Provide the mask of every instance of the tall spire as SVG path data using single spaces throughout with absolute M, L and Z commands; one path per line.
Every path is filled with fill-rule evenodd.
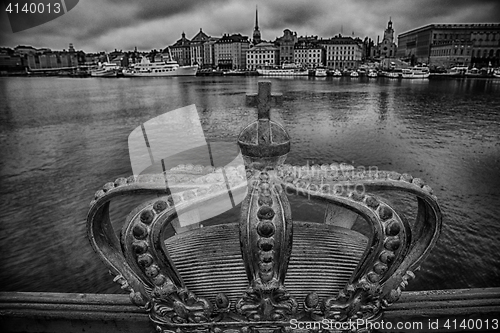
M 256 10 L 255 25 L 255 30 L 259 30 L 258 23 L 258 9 L 256 4 Z
M 258 23 L 258 10 L 256 5 L 256 13 L 255 22 L 255 26 L 253 34 L 253 43 L 256 44 L 260 43 L 261 41 L 261 34 L 259 30 Z

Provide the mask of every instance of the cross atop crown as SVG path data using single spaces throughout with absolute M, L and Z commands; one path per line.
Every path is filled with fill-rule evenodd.
M 270 120 L 270 113 L 271 107 L 281 104 L 282 100 L 282 94 L 271 94 L 271 82 L 259 82 L 257 94 L 247 95 L 246 101 L 248 106 L 256 106 L 258 111 L 258 119 L 246 127 L 240 134 L 238 140 L 243 156 L 247 164 L 254 163 L 254 167 L 256 162 L 261 166 L 271 167 L 282 163 L 290 150 L 290 140 L 288 135 L 284 128 L 279 124 Z
M 266 81 L 258 83 L 258 94 L 247 94 L 246 98 L 246 102 L 247 106 L 256 106 L 258 110 L 258 119 L 270 119 L 270 111 L 271 107 L 281 105 L 282 101 L 282 94 L 271 94 L 271 82 Z

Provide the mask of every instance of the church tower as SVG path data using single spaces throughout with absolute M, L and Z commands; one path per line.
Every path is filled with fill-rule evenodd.
M 260 43 L 261 41 L 261 34 L 259 30 L 258 23 L 258 10 L 256 5 L 255 27 L 253 34 L 253 43 L 254 45 Z
M 394 32 L 393 25 L 391 17 L 388 22 L 387 27 L 384 32 L 384 36 L 382 42 L 378 44 L 378 53 L 379 57 L 384 58 L 391 58 L 395 57 L 397 49 L 397 47 L 395 43 L 394 42 Z
M 390 19 L 388 23 L 388 25 L 384 32 L 384 36 L 383 41 L 387 39 L 388 43 L 393 43 L 394 41 L 394 30 L 392 26 L 392 21 L 390 17 Z

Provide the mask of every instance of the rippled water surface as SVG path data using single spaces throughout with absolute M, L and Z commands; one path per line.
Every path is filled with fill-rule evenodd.
M 108 181 L 131 174 L 127 143 L 128 134 L 140 124 L 167 111 L 192 104 L 196 105 L 207 139 L 234 143 L 243 126 L 256 119 L 256 110 L 245 106 L 245 94 L 256 92 L 258 78 L 231 77 L 197 78 L 140 79 L 0 78 L 0 289 L 22 291 L 93 292 L 120 292 L 87 241 L 85 223 L 89 203 L 97 189 Z M 284 93 L 283 103 L 271 116 L 286 127 L 291 137 L 293 147 L 287 162 L 293 164 L 344 162 L 409 173 L 426 181 L 434 189 L 444 214 L 444 227 L 437 245 L 410 286 L 411 289 L 437 289 L 500 286 L 500 80 L 393 81 L 381 78 L 376 80 L 343 78 L 309 79 L 272 79 L 273 91 Z M 294 219 L 318 218 L 305 210 L 313 204 L 303 203 L 293 208 Z M 118 207 L 127 208 L 127 202 Z

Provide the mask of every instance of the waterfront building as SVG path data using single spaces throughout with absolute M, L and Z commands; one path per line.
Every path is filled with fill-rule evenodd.
M 221 38 L 211 37 L 210 37 L 208 41 L 207 41 L 203 44 L 204 56 L 204 62 L 203 67 L 206 68 L 216 68 L 217 66 L 216 62 L 215 61 L 215 43 Z
M 474 66 L 478 67 L 489 66 L 498 66 L 500 58 L 500 24 L 431 24 L 398 35 L 398 43 L 397 56 L 409 60 L 413 63 L 426 63 L 432 66 L 437 66 L 452 67 L 458 65 Z
M 286 28 L 283 32 L 283 36 L 276 38 L 274 43 L 278 46 L 279 50 L 279 65 L 290 63 L 294 63 L 294 47 L 298 40 L 297 33 L 292 31 Z
M 210 40 L 210 36 L 206 35 L 200 27 L 200 31 L 191 39 L 190 44 L 190 50 L 191 64 L 197 64 L 200 68 L 204 66 L 205 59 L 204 44 Z
M 340 35 L 329 39 L 323 39 L 318 41 L 318 45 L 320 45 L 325 49 L 326 61 L 326 66 L 331 69 L 357 69 L 362 61 L 363 47 L 363 43 L 359 38 L 345 37 Z
M 204 63 L 202 67 L 207 68 L 216 68 L 217 66 L 216 62 L 215 61 L 215 43 L 221 38 L 214 37 L 210 37 L 208 41 L 207 41 L 203 44 L 204 58 Z
M 455 66 L 467 66 L 471 65 L 472 47 L 472 41 L 460 40 L 447 40 L 437 41 L 432 44 L 429 56 L 429 64 L 436 67 L 449 68 Z
M 243 36 L 240 34 L 224 34 L 220 39 L 215 42 L 214 47 L 214 61 L 219 69 L 246 69 L 246 56 L 250 43 L 247 36 Z
M 258 44 L 262 42 L 261 35 L 258 24 L 258 11 L 256 6 L 255 24 L 254 30 L 253 33 L 253 39 L 252 41 L 254 45 Z
M 471 63 L 479 67 L 482 66 L 487 66 L 500 67 L 500 24 L 493 24 L 490 29 L 478 29 L 471 32 L 472 51 L 471 52 Z
M 305 68 L 315 68 L 320 66 L 324 66 L 325 56 L 325 48 L 318 44 L 317 36 L 313 36 L 309 37 L 300 37 L 294 47 L 294 60 L 295 64 L 299 65 Z
M 191 65 L 190 40 L 185 37 L 185 33 L 182 32 L 181 38 L 175 42 L 171 47 L 170 45 L 170 51 L 174 60 L 178 62 L 182 66 L 187 65 Z M 165 49 L 163 53 L 167 54 L 169 49 Z
M 80 65 L 84 65 L 85 61 L 85 53 L 82 51 L 76 51 L 71 43 L 69 46 L 69 50 L 53 51 L 46 48 L 36 49 L 30 46 L 17 47 L 14 52 L 19 55 L 23 66 L 29 69 L 53 69 L 73 67 Z
M 24 70 L 24 65 L 23 58 L 20 54 L 16 54 L 14 50 L 9 48 L 0 48 L 0 72 L 20 71 Z
M 250 48 L 249 48 L 246 54 L 246 68 L 250 70 L 255 70 L 259 68 L 271 67 L 279 65 L 279 48 L 274 45 L 274 44 L 266 42 L 262 42 Z

